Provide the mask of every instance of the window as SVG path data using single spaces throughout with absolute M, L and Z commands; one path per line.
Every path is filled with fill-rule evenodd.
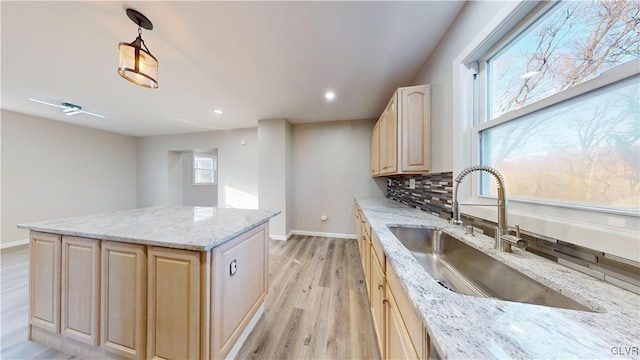
M 476 157 L 481 164 L 496 167 L 508 180 L 508 198 L 607 211 L 637 213 L 640 209 L 640 88 L 640 33 L 637 29 L 640 21 L 640 1 L 572 1 L 556 3 L 542 3 L 522 25 L 479 57 L 473 97 L 476 101 L 473 132 L 477 140 Z M 488 174 L 481 174 L 479 190 L 480 195 L 495 195 L 493 180 Z
M 193 153 L 193 185 L 216 185 L 217 169 L 217 158 L 215 155 L 202 153 Z

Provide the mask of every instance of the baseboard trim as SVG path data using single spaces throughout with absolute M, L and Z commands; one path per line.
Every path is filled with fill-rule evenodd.
M 24 240 L 11 241 L 13 242 L 0 243 L 0 249 L 6 249 L 10 248 L 29 244 L 29 239 L 22 239 Z
M 316 236 L 321 237 L 327 237 L 345 239 L 355 239 L 357 238 L 355 234 L 332 233 L 324 232 L 318 232 L 306 231 L 298 230 L 294 230 L 289 233 L 292 235 Z
M 357 239 L 355 234 L 332 233 L 324 232 L 317 232 L 298 230 L 291 230 L 286 236 L 282 235 L 270 235 L 270 239 L 275 240 L 282 241 L 286 241 L 294 235 L 326 237 L 345 239 Z

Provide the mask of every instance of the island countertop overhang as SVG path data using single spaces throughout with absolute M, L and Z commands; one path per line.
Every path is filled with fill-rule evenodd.
M 207 251 L 224 243 L 249 230 L 266 222 L 281 211 L 185 206 L 158 206 L 153 207 L 118 211 L 100 214 L 59 219 L 22 224 L 18 224 L 18 228 L 41 232 L 97 239 L 199 251 Z

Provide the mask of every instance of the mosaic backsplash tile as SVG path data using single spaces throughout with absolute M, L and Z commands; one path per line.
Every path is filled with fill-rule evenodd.
M 526 250 L 576 270 L 636 293 L 640 294 L 640 263 L 621 258 L 591 249 L 571 244 L 557 239 L 553 239 L 524 231 L 521 236 L 527 243 Z M 453 177 L 452 172 L 441 173 L 412 176 L 391 177 L 387 179 L 387 198 L 422 210 L 445 219 L 451 219 L 453 184 Z M 490 221 L 463 215 L 463 221 L 483 230 L 488 236 L 493 236 L 496 224 Z M 415 189 L 410 189 L 411 178 L 415 183 Z
M 453 179 L 452 172 L 439 173 L 413 176 L 391 177 L 387 179 L 387 197 L 391 199 L 422 210 L 445 219 L 451 218 L 452 205 Z M 415 182 L 415 189 L 410 189 L 410 184 L 412 178 Z

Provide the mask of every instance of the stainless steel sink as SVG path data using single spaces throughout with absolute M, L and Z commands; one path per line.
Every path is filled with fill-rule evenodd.
M 538 282 L 459 240 L 447 234 L 434 229 L 416 227 L 392 226 L 388 228 L 412 254 L 428 273 L 442 286 L 454 292 L 481 297 L 489 297 L 518 302 L 584 311 L 594 311 L 589 308 Z

